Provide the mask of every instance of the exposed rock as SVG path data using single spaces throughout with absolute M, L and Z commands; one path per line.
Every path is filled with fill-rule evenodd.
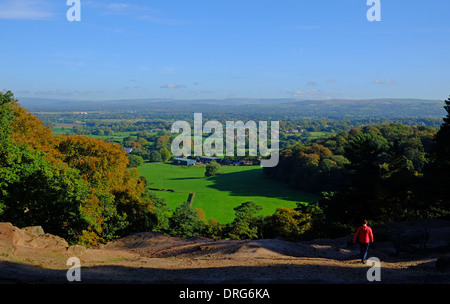
M 43 228 L 40 226 L 29 226 L 31 227 L 26 227 L 21 229 L 23 230 L 34 235 L 34 236 L 38 236 L 43 235 L 45 234 Z
M 86 252 L 87 249 L 84 246 L 78 245 L 71 245 L 67 250 L 67 255 L 73 257 L 71 256 L 80 257 Z
M 33 239 L 33 235 L 12 225 L 11 223 L 0 223 L 0 241 L 3 246 L 10 247 L 14 250 L 21 246 L 26 246 Z
M 0 223 L 0 252 L 4 254 L 4 255 L 8 255 L 13 254 L 16 248 L 15 241 L 16 237 L 15 235 L 21 232 L 19 228 L 15 227 L 10 223 Z
M 68 243 L 63 238 L 53 235 L 44 233 L 43 229 L 39 226 L 29 227 L 22 229 L 14 226 L 10 223 L 0 223 L 0 251 L 9 254 L 14 254 L 18 251 L 23 251 L 29 249 L 37 248 L 59 250 L 66 250 Z
M 35 238 L 30 242 L 30 246 L 41 248 L 65 248 L 69 247 L 68 243 L 63 238 L 53 235 L 49 234 L 45 234 Z

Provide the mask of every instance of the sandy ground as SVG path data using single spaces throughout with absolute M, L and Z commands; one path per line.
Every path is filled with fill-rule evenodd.
M 359 247 L 350 245 L 352 236 L 332 240 L 324 239 L 307 242 L 287 242 L 280 239 L 271 239 L 248 241 L 200 239 L 185 239 L 168 237 L 158 233 L 138 233 L 95 248 L 69 247 L 63 239 L 38 231 L 20 229 L 8 223 L 0 223 L 0 283 L 43 283 L 64 284 L 68 282 L 66 275 L 71 265 L 66 265 L 69 257 L 78 257 L 81 265 L 81 283 L 124 284 L 174 283 L 185 284 L 218 284 L 222 283 L 271 284 L 341 284 L 368 283 L 367 272 L 375 274 L 374 264 L 365 266 L 359 259 Z M 450 284 L 450 272 L 435 269 L 436 259 L 446 253 L 441 250 L 428 250 L 424 253 L 415 251 L 395 256 L 395 250 L 390 242 L 377 242 L 370 248 L 369 257 L 377 257 L 380 261 L 380 283 L 395 284 Z

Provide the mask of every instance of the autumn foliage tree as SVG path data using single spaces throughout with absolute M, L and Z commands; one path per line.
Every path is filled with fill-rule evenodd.
M 89 185 L 80 178 L 77 171 L 55 158 L 56 153 L 52 145 L 56 142 L 46 128 L 38 124 L 35 119 L 20 108 L 13 98 L 12 92 L 0 93 L 0 114 L 1 122 L 0 143 L 0 220 L 9 221 L 18 226 L 35 225 L 43 225 L 50 233 L 57 233 L 72 240 L 80 231 L 84 221 L 79 216 L 79 207 L 88 196 Z
M 274 178 L 289 183 L 290 187 L 313 193 L 319 193 L 324 190 L 334 190 L 336 177 L 342 174 L 344 166 L 349 161 L 341 155 L 336 155 L 328 148 L 320 144 L 315 143 L 308 146 L 298 143 L 281 151 L 279 164 L 275 167 L 271 168 L 264 168 L 264 173 Z
M 84 136 L 54 136 L 49 128 L 44 126 L 36 117 L 28 112 L 15 101 L 11 92 L 0 93 L 0 220 L 12 222 L 18 226 L 41 225 L 46 231 L 66 237 L 70 242 L 83 244 L 88 246 L 107 241 L 133 231 L 148 230 L 158 224 L 153 205 L 137 170 L 128 168 L 128 157 L 119 145 Z
M 450 193 L 447 186 L 450 184 L 450 106 L 450 98 L 449 98 L 443 102 L 445 103 L 444 108 L 447 114 L 443 119 L 443 122 L 438 132 L 434 138 L 432 148 L 430 154 L 430 162 L 425 168 L 424 180 L 423 182 L 425 186 L 422 192 L 421 198 L 425 205 L 430 207 L 433 209 L 428 213 L 437 214 L 443 214 L 448 217 L 450 214 Z

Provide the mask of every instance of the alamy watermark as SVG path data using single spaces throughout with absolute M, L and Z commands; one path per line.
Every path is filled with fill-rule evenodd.
M 226 156 L 246 156 L 246 140 L 249 143 L 248 150 L 248 156 L 258 156 L 258 147 L 260 156 L 270 158 L 261 160 L 261 167 L 273 167 L 277 165 L 279 160 L 279 121 L 272 121 L 271 124 L 270 150 L 268 146 L 269 142 L 268 137 L 268 125 L 267 121 L 260 121 L 258 124 L 254 121 L 248 121 L 245 123 L 241 121 L 227 121 L 225 128 Z M 181 134 L 174 138 L 171 145 L 171 151 L 173 155 L 178 157 L 194 155 L 195 156 L 214 156 L 219 157 L 224 156 L 224 139 L 223 125 L 217 121 L 208 121 L 203 126 L 202 113 L 194 113 L 193 141 L 192 138 L 192 129 L 190 124 L 185 121 L 178 121 L 173 124 L 171 130 L 172 133 L 178 133 L 182 130 Z M 203 134 L 211 134 L 214 129 L 214 133 L 203 141 Z M 192 152 L 192 142 L 194 147 Z
M 71 6 L 68 10 L 66 14 L 67 20 L 71 22 L 75 21 L 80 22 L 81 20 L 81 0 L 67 0 L 66 4 L 67 6 Z
M 68 10 L 66 16 L 68 21 L 72 22 L 75 21 L 81 21 L 81 0 L 67 0 L 66 5 L 71 6 Z M 367 12 L 366 16 L 368 21 L 372 22 L 375 21 L 381 21 L 381 0 L 367 0 L 367 6 L 371 6 Z
M 366 16 L 368 21 L 372 22 L 375 21 L 381 21 L 381 0 L 367 0 L 367 6 L 371 6 L 367 12 Z
M 81 281 L 81 263 L 79 258 L 76 257 L 72 257 L 68 259 L 66 263 L 67 266 L 71 266 L 68 270 L 66 274 L 66 277 L 69 282 L 72 282 L 77 281 L 77 282 Z
M 371 282 L 377 281 L 381 281 L 381 263 L 379 259 L 375 257 L 372 257 L 367 260 L 366 261 L 366 265 L 371 266 L 367 272 L 366 275 L 367 280 Z

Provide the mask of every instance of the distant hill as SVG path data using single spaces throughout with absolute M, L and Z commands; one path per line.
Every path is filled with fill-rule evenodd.
M 355 118 L 441 118 L 446 114 L 443 108 L 444 102 L 440 100 L 408 99 L 375 99 L 353 100 L 347 99 L 315 100 L 277 99 L 209 99 L 187 100 L 163 99 L 132 99 L 96 101 L 84 101 L 19 97 L 19 102 L 27 109 L 32 112 L 88 112 L 92 111 L 115 112 L 134 111 L 160 113 L 190 113 L 199 112 L 212 114 L 217 113 L 225 113 L 239 117 L 243 115 L 252 117 L 257 116 L 280 119 L 287 118 L 303 118 L 307 117 L 332 119 Z

